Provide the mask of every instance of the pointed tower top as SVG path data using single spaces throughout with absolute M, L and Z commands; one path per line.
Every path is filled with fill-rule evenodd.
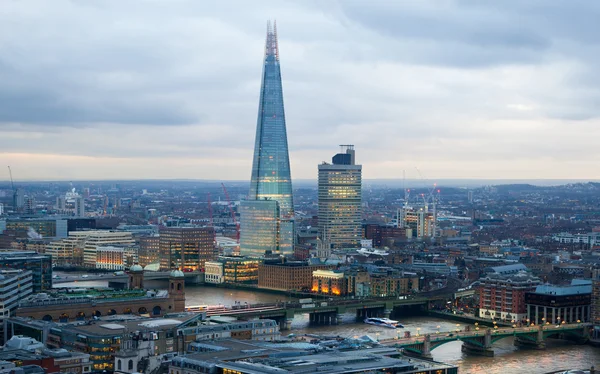
M 265 59 L 271 56 L 275 57 L 275 61 L 279 61 L 279 52 L 278 47 L 277 32 L 276 21 L 273 22 L 273 26 L 271 26 L 271 21 L 267 21 L 267 31 L 265 51 Z

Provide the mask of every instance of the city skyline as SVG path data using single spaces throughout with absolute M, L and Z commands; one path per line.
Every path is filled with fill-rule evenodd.
M 130 3 L 105 1 L 91 4 L 57 1 L 51 4 L 16 2 L 5 3 L 0 20 L 0 76 L 4 82 L 0 90 L 0 159 L 13 167 L 15 180 L 192 179 L 247 180 L 252 152 L 259 53 L 254 46 L 262 44 L 265 17 L 277 18 L 283 35 L 289 147 L 295 179 L 317 179 L 313 166 L 328 158 L 330 148 L 343 141 L 360 147 L 365 179 L 400 179 L 405 169 L 409 178 L 417 179 L 416 165 L 428 179 L 600 179 L 595 167 L 600 157 L 593 140 L 598 134 L 598 82 L 592 70 L 599 50 L 593 38 L 599 4 L 580 1 L 547 5 L 534 2 L 507 1 L 499 8 L 492 2 L 420 2 L 416 4 L 341 2 L 231 2 L 209 5 L 192 2 L 153 2 L 140 8 Z

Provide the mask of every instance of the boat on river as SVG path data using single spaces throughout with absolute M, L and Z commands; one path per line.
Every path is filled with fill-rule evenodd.
M 397 328 L 403 328 L 404 326 L 397 321 L 386 318 L 377 318 L 373 317 L 371 318 L 366 318 L 364 321 L 365 323 L 374 325 L 379 326 L 396 329 Z

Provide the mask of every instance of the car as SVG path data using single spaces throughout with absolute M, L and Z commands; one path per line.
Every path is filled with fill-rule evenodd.
M 81 276 L 83 278 L 87 278 L 90 276 L 86 274 Z

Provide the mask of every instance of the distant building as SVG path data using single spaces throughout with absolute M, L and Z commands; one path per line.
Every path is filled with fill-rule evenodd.
M 527 319 L 527 311 L 525 301 L 525 294 L 528 292 L 533 292 L 540 283 L 540 279 L 524 271 L 513 274 L 504 275 L 497 273 L 491 273 L 480 279 L 479 292 L 480 305 L 479 314 L 481 318 L 521 321 Z
M 275 200 L 245 200 L 240 204 L 241 220 L 240 255 L 248 257 L 261 258 L 270 253 L 281 253 L 280 242 L 281 244 L 281 223 L 279 203 Z
M 0 269 L 13 270 L 22 270 L 31 272 L 33 293 L 41 292 L 52 289 L 52 263 L 51 256 L 46 254 L 41 254 L 31 251 L 0 251 Z
M 333 156 L 331 164 L 325 163 L 318 166 L 318 213 L 319 233 L 322 240 L 329 243 L 334 248 L 359 248 L 362 237 L 362 165 L 355 165 L 355 151 L 353 145 L 342 145 L 342 152 Z
M 186 226 L 179 227 L 161 227 L 159 235 L 160 257 L 160 268 L 164 270 L 175 269 L 179 269 L 185 271 L 200 271 L 204 269 L 205 262 L 216 260 L 219 254 L 214 242 L 214 227 Z
M 0 270 L 0 339 L 3 339 L 4 335 L 3 331 L 4 325 L 4 319 L 14 315 L 20 301 L 28 297 L 32 294 L 33 290 L 32 272 L 29 270 Z
M 218 261 L 207 261 L 205 264 L 205 283 L 216 284 L 220 284 L 224 283 L 223 263 Z
M 132 247 L 135 245 L 135 241 L 131 233 L 127 232 L 95 230 L 97 231 L 85 231 L 70 233 L 70 236 L 74 236 L 84 238 L 85 241 L 83 253 L 83 265 L 90 268 L 95 268 L 97 259 L 97 248 L 104 246 L 111 246 L 115 245 L 127 247 Z
M 400 213 L 401 215 L 401 227 L 406 230 L 406 236 L 420 238 L 431 237 L 435 235 L 435 215 L 424 207 L 417 209 L 402 209 Z
M 299 261 L 288 261 L 283 263 L 263 263 L 258 266 L 258 287 L 261 288 L 287 291 L 291 290 L 302 291 L 310 291 L 313 283 L 312 277 L 315 270 L 329 270 L 335 266 L 329 265 L 309 265 L 308 263 Z
M 256 136 L 249 194 L 247 201 L 242 201 L 240 214 L 241 226 L 240 249 L 243 256 L 261 257 L 265 254 L 262 250 L 271 247 L 274 254 L 291 255 L 293 251 L 295 231 L 294 226 L 294 212 L 292 184 L 287 139 L 278 45 L 276 32 L 269 28 L 267 34 L 260 94 Z M 257 213 L 275 222 L 266 222 L 264 226 L 258 222 L 252 223 Z M 268 213 L 278 212 L 274 220 Z M 261 242 L 255 245 L 254 240 L 257 236 Z M 272 231 L 273 226 L 278 226 L 278 231 Z
M 541 324 L 548 322 L 551 324 L 559 324 L 564 321 L 566 323 L 574 323 L 578 321 L 587 322 L 591 320 L 591 305 L 592 281 L 588 280 L 573 280 L 569 286 L 538 285 L 534 291 L 525 294 L 525 300 L 527 312 L 527 319 L 530 323 Z
M 74 204 L 74 208 L 75 216 L 78 217 L 85 217 L 85 202 L 83 196 L 79 196 L 75 199 Z
M 138 247 L 106 246 L 98 246 L 96 249 L 96 269 L 115 270 L 119 271 L 124 270 L 132 266 L 138 262 Z
M 160 262 L 160 239 L 159 235 L 155 235 L 151 236 L 143 236 L 138 238 L 139 245 L 138 256 L 138 261 L 140 266 L 144 267 L 148 265 Z
M 340 296 L 346 296 L 348 287 L 347 284 L 348 279 L 345 276 L 343 272 L 337 272 L 330 270 L 315 270 L 312 275 L 312 284 L 311 291 L 316 293 Z

